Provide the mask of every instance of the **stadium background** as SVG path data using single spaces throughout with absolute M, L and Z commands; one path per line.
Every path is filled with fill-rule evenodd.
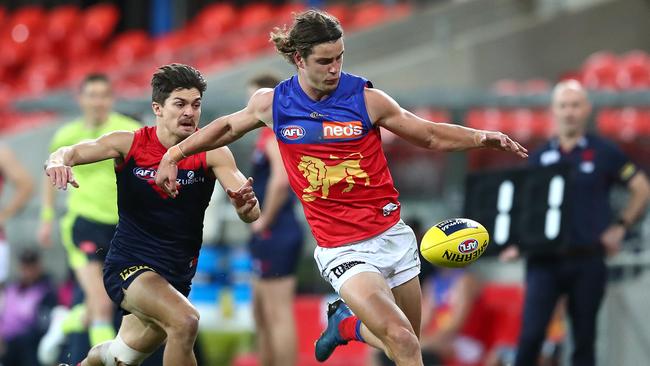
M 530 148 L 554 132 L 548 112 L 549 88 L 558 80 L 571 77 L 580 79 L 589 87 L 595 107 L 590 127 L 617 141 L 647 171 L 650 158 L 650 2 L 642 0 L 478 0 L 440 1 L 368 1 L 364 2 L 312 1 L 340 18 L 346 31 L 345 70 L 368 78 L 410 110 L 436 121 L 451 121 L 481 128 L 498 129 L 513 135 Z M 36 180 L 40 180 L 48 142 L 57 126 L 78 114 L 74 96 L 79 81 L 88 71 L 107 71 L 115 84 L 116 109 L 151 124 L 149 80 L 156 67 L 172 61 L 193 64 L 207 76 L 208 90 L 204 96 L 202 124 L 244 106 L 246 79 L 260 72 L 269 71 L 288 77 L 294 70 L 266 43 L 270 27 L 288 22 L 291 12 L 305 8 L 305 2 L 224 2 L 168 0 L 99 2 L 95 1 L 3 1 L 0 5 L 0 141 L 11 146 Z M 202 339 L 222 361 L 236 350 L 246 351 L 250 345 L 252 321 L 248 315 L 249 263 L 244 249 L 248 231 L 230 210 L 220 210 L 218 196 L 206 219 L 206 245 L 192 295 L 202 312 Z M 650 304 L 648 266 L 650 219 L 646 216 L 621 254 L 609 261 L 613 275 L 600 316 L 598 356 L 600 365 L 642 365 L 650 358 L 650 323 L 645 310 Z M 487 153 L 453 154 L 429 153 L 386 136 L 385 148 L 402 203 L 404 218 L 419 218 L 426 227 L 441 219 L 462 215 L 464 177 L 469 170 L 507 168 L 519 163 Z M 297 307 L 304 318 L 321 313 L 319 307 L 330 288 L 317 275 L 311 256 L 312 240 L 301 262 L 299 292 L 304 295 Z M 25 210 L 5 225 L 14 255 L 20 247 L 34 246 L 40 208 L 38 191 Z M 496 284 L 521 284 L 523 263 L 504 265 L 485 257 L 474 268 Z M 47 269 L 59 280 L 67 273 L 63 250 L 58 245 L 45 254 Z M 231 146 L 240 167 L 248 172 L 253 136 L 249 136 Z M 63 212 L 64 199 L 57 199 L 57 212 Z M 620 205 L 622 194 L 617 192 L 612 199 Z M 305 349 L 314 339 L 302 339 Z M 13 193 L 10 188 L 3 194 L 4 200 Z

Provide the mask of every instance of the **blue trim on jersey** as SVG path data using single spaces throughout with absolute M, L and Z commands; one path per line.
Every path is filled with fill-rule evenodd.
M 274 92 L 273 109 L 274 132 L 280 143 L 293 144 L 318 144 L 355 141 L 362 138 L 368 134 L 374 127 L 368 116 L 363 89 L 373 86 L 367 79 L 342 72 L 336 89 L 327 99 L 316 101 L 310 98 L 299 85 L 297 74 L 277 85 Z M 354 136 L 339 138 L 324 135 L 328 123 L 334 123 L 328 128 L 337 128 L 337 132 L 350 133 Z M 337 126 L 336 123 L 355 122 L 361 122 L 358 124 Z

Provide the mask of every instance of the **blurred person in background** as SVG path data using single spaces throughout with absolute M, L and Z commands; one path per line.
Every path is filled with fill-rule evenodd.
M 434 150 L 456 151 L 477 148 L 494 148 L 527 157 L 526 149 L 501 132 L 477 130 L 453 124 L 435 123 L 421 119 L 400 107 L 390 96 L 375 88 L 364 78 L 342 72 L 344 46 L 342 26 L 335 17 L 319 10 L 309 10 L 295 15 L 290 28 L 277 28 L 270 34 L 276 48 L 297 70 L 297 74 L 272 89 L 264 88 L 256 91 L 243 110 L 218 118 L 181 143 L 169 148 L 160 163 L 155 182 L 171 197 L 177 197 L 177 163 L 187 156 L 229 144 L 253 129 L 267 126 L 274 130 L 291 187 L 302 202 L 306 217 L 318 244 L 314 256 L 321 274 L 342 298 L 331 304 L 328 310 L 328 327 L 316 343 L 316 359 L 324 362 L 340 346 L 353 340 L 365 342 L 386 352 L 399 365 L 422 365 L 419 340 L 421 305 L 419 252 L 414 233 L 400 218 L 400 205 L 381 145 L 378 127 L 383 127 L 416 145 Z
M 182 192 L 176 199 L 169 199 L 153 182 L 160 157 L 168 150 L 197 130 L 201 112 L 201 99 L 207 86 L 200 72 L 190 66 L 179 64 L 161 66 L 152 77 L 152 108 L 157 126 L 141 128 L 135 131 L 117 131 L 106 134 L 96 139 L 63 147 L 52 153 L 47 161 L 46 173 L 51 183 L 59 189 L 66 189 L 68 185 L 79 188 L 71 167 L 107 160 L 113 164 L 116 174 L 119 221 L 104 264 L 103 283 L 111 300 L 123 310 L 122 322 L 117 336 L 92 348 L 80 365 L 89 366 L 124 364 L 138 366 L 166 341 L 163 366 L 196 366 L 197 362 L 193 350 L 198 331 L 199 312 L 187 299 L 196 270 L 202 239 L 204 213 L 217 181 L 222 185 L 241 220 L 250 223 L 259 217 L 259 206 L 252 188 L 252 179 L 246 179 L 237 168 L 231 152 L 225 147 L 190 157 L 177 164 L 182 176 L 177 182 Z
M 25 168 L 19 161 L 13 152 L 8 146 L 0 145 L 0 193 L 6 180 L 11 184 L 13 189 L 12 196 L 8 203 L 0 208 L 0 292 L 4 284 L 8 279 L 9 275 L 11 255 L 9 245 L 5 236 L 4 229 L 5 223 L 25 206 L 30 198 L 34 188 L 33 180 Z
M 104 161 L 99 163 L 75 167 L 73 172 L 81 188 L 68 192 L 67 201 L 67 211 L 60 223 L 61 240 L 66 250 L 69 264 L 83 293 L 83 299 L 75 299 L 77 304 L 67 321 L 66 328 L 75 332 L 86 330 L 85 324 L 71 324 L 82 322 L 87 323 L 88 337 L 91 346 L 115 338 L 115 331 L 113 321 L 113 305 L 107 295 L 102 282 L 102 273 L 103 263 L 118 221 L 117 208 L 117 195 L 114 170 L 111 161 Z M 81 117 L 65 124 L 57 130 L 51 141 L 49 149 L 52 153 L 61 147 L 95 139 L 113 131 L 123 130 L 132 131 L 140 127 L 139 122 L 113 111 L 114 96 L 111 84 L 107 76 L 103 74 L 90 74 L 85 77 L 80 86 L 78 101 L 82 113 Z M 43 190 L 41 212 L 41 223 L 37 240 L 44 246 L 49 247 L 52 242 L 52 227 L 55 216 L 55 187 L 46 177 L 43 181 Z M 72 359 L 79 357 L 77 348 L 85 352 L 87 345 L 73 346 Z
M 595 366 L 596 318 L 605 292 L 607 271 L 604 258 L 617 253 L 628 230 L 644 212 L 650 195 L 650 185 L 646 176 L 618 147 L 604 138 L 587 132 L 587 122 L 592 109 L 587 93 L 581 84 L 573 79 L 558 83 L 553 91 L 551 109 L 557 125 L 557 137 L 552 139 L 529 157 L 529 163 L 534 166 L 547 166 L 560 163 L 571 164 L 574 181 L 569 199 L 571 225 L 570 232 L 571 244 L 568 248 L 543 255 L 529 256 L 526 261 L 526 291 L 523 318 L 515 365 L 520 366 L 536 365 L 547 327 L 560 296 L 567 294 L 567 310 L 571 323 L 574 349 L 571 358 L 573 366 Z M 615 183 L 624 184 L 629 192 L 628 202 L 618 215 L 612 214 L 608 194 Z M 517 247 L 512 245 L 501 253 L 502 259 L 508 260 L 519 256 Z
M 293 302 L 295 294 L 296 280 L 295 272 L 302 252 L 303 240 L 303 232 L 294 212 L 295 195 L 290 191 L 288 180 L 274 133 L 270 128 L 262 128 L 259 134 L 253 154 L 253 186 L 261 206 L 261 217 L 250 225 L 253 233 L 249 246 L 254 262 L 254 267 L 257 277 L 253 284 L 253 308 L 256 327 L 257 348 L 261 366 L 291 366 L 296 364 L 297 348 L 296 328 L 293 313 Z M 281 81 L 272 74 L 260 74 L 249 81 L 249 97 L 261 88 L 273 88 Z
M 8 284 L 4 298 L 4 304 L 0 306 L 0 364 L 6 366 L 40 366 L 37 357 L 37 349 L 39 341 L 45 332 L 48 323 L 51 310 L 57 303 L 56 291 L 49 278 L 44 272 L 42 267 L 39 252 L 35 249 L 24 249 L 19 256 L 19 271 L 17 280 Z

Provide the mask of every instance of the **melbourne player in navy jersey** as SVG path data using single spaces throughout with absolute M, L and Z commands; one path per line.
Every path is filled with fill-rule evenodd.
M 293 304 L 296 282 L 295 271 L 302 252 L 303 240 L 303 231 L 294 212 L 295 195 L 290 190 L 287 175 L 284 169 L 277 142 L 271 129 L 263 128 L 260 132 L 253 154 L 253 187 L 261 206 L 261 217 L 251 224 L 253 234 L 249 244 L 257 277 L 254 282 L 254 293 L 253 308 L 255 319 L 258 357 L 262 366 L 272 366 L 276 365 L 291 366 L 296 365 L 297 344 Z M 249 90 L 251 95 L 260 88 L 273 88 L 280 82 L 277 78 L 269 74 L 262 74 L 249 81 Z
M 527 158 L 526 149 L 500 132 L 476 130 L 456 125 L 426 121 L 401 108 L 390 96 L 374 88 L 363 78 L 342 72 L 344 46 L 342 29 L 337 19 L 322 11 L 310 10 L 296 15 L 293 25 L 287 29 L 276 29 L 271 35 L 277 49 L 297 70 L 297 74 L 273 89 L 263 88 L 253 95 L 243 110 L 219 118 L 178 145 L 170 148 L 161 161 L 155 182 L 173 197 L 182 194 L 175 183 L 178 174 L 177 163 L 183 157 L 230 143 L 251 130 L 264 126 L 273 127 L 291 187 L 302 202 L 305 215 L 318 244 L 314 254 L 321 274 L 346 302 L 337 301 L 329 307 L 328 327 L 316 344 L 316 359 L 324 362 L 338 346 L 353 340 L 363 341 L 386 352 L 400 366 L 422 366 L 418 337 L 421 313 L 421 296 L 418 275 L 420 268 L 417 244 L 413 231 L 400 219 L 400 205 L 379 139 L 379 128 L 383 127 L 414 144 L 434 150 L 463 150 L 482 147 L 501 149 Z
M 178 178 L 175 183 L 180 193 L 172 200 L 154 182 L 159 161 L 167 149 L 191 135 L 197 128 L 201 112 L 201 97 L 207 85 L 198 71 L 186 65 L 173 64 L 159 68 L 152 78 L 152 108 L 156 118 L 156 126 L 143 128 L 134 132 L 120 131 L 107 134 L 95 140 L 61 148 L 52 154 L 47 162 L 46 173 L 57 188 L 65 190 L 68 184 L 78 187 L 71 170 L 72 166 L 114 158 L 117 182 L 119 222 L 104 266 L 104 284 L 110 298 L 124 310 L 125 314 L 117 338 L 93 348 L 81 365 L 85 366 L 106 365 L 138 365 L 165 341 L 164 365 L 197 365 L 192 349 L 197 335 L 199 314 L 187 299 L 201 244 L 203 219 L 216 179 L 223 186 L 241 219 L 250 223 L 259 217 L 259 206 L 252 189 L 252 179 L 246 180 L 236 167 L 233 156 L 226 147 L 191 156 L 178 162 Z

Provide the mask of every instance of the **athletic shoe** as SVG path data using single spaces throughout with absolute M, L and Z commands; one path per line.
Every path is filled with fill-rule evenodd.
M 348 306 L 344 303 L 342 299 L 339 299 L 328 305 L 328 325 L 315 344 L 315 357 L 319 362 L 323 362 L 328 359 L 338 345 L 346 345 L 349 341 L 343 340 L 339 332 L 339 325 L 341 321 L 353 315 Z

